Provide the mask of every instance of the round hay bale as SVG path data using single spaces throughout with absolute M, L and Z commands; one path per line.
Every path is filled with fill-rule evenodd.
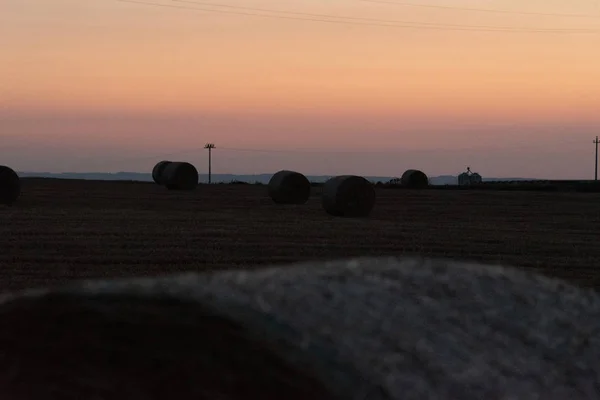
M 241 322 L 214 312 L 211 308 L 177 296 L 137 297 L 134 293 L 98 294 L 52 292 L 38 297 L 24 296 L 0 307 L 3 328 L 0 333 L 2 361 L 0 372 L 5 376 L 18 369 L 17 373 L 0 382 L 0 399 L 81 398 L 170 400 L 175 399 L 267 399 L 272 398 L 330 400 L 336 398 L 318 376 L 286 359 L 282 352 L 271 349 L 273 341 L 265 340 Z
M 163 178 L 164 168 L 172 162 L 168 161 L 162 161 L 158 163 L 157 163 L 153 169 L 152 172 L 152 177 L 155 183 L 161 185 L 163 184 Z
M 187 162 L 171 162 L 164 167 L 161 178 L 164 185 L 170 190 L 192 190 L 196 188 L 198 184 L 198 179 L 199 177 L 197 169 L 191 164 Z
M 0 298 L 0 355 L 0 399 L 125 399 L 138 400 L 205 399 L 226 400 L 278 398 L 282 399 L 345 400 L 449 399 L 477 400 L 488 398 L 595 399 L 600 380 L 600 344 L 595 334 L 598 330 L 599 293 L 521 269 L 436 258 L 416 257 L 363 257 L 267 266 L 190 274 L 73 282 L 67 287 L 4 294 Z M 457 314 L 468 320 L 469 330 L 461 321 Z M 499 365 L 498 354 L 505 355 Z M 505 367 L 518 364 L 517 370 Z
M 402 186 L 404 186 L 408 188 L 419 189 L 425 188 L 429 186 L 429 182 L 428 178 L 426 174 L 419 170 L 410 169 L 405 171 L 401 178 L 401 182 Z
M 12 205 L 18 198 L 20 196 L 21 190 L 20 178 L 14 170 L 7 166 L 0 165 L 0 204 L 8 205 Z
M 275 203 L 280 204 L 304 204 L 309 200 L 311 189 L 311 185 L 308 179 L 302 174 L 298 172 L 286 170 L 281 170 L 272 176 L 268 185 L 268 194 Z
M 334 216 L 349 217 L 365 217 L 369 215 L 375 205 L 376 197 L 375 190 L 372 184 L 366 179 L 359 176 L 347 175 L 330 178 L 323 186 L 322 205 L 325 211 L 329 214 Z

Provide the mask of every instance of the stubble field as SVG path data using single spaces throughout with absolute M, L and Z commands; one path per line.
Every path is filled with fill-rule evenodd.
M 244 185 L 203 185 L 193 192 L 170 192 L 154 184 L 144 183 L 38 179 L 23 179 L 22 197 L 13 208 L 0 208 L 0 291 L 58 285 L 74 279 L 87 278 L 159 275 L 173 272 L 233 268 L 250 268 L 262 265 L 314 259 L 329 259 L 354 256 L 415 254 L 511 264 L 568 280 L 584 286 L 600 286 L 600 248 L 597 244 L 600 219 L 600 194 L 472 191 L 431 190 L 421 191 L 377 189 L 377 205 L 369 219 L 346 219 L 330 217 L 321 208 L 318 187 L 307 204 L 302 206 L 277 206 L 266 196 L 266 186 Z

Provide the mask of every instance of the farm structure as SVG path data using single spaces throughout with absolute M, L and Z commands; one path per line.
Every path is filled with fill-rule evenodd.
M 450 190 L 396 191 L 375 188 L 377 203 L 367 218 L 350 219 L 334 217 L 324 212 L 321 205 L 323 187 L 313 187 L 308 202 L 302 205 L 277 205 L 267 194 L 267 187 L 258 185 L 201 185 L 197 191 L 169 191 L 153 183 L 145 183 L 21 178 L 22 193 L 17 206 L 0 208 L 0 234 L 4 237 L 0 257 L 0 291 L 60 284 L 81 278 L 161 275 L 174 272 L 256 267 L 261 265 L 362 256 L 402 255 L 413 254 L 509 264 L 565 279 L 580 285 L 600 286 L 600 248 L 592 245 L 600 235 L 597 228 L 600 223 L 600 194 Z
M 459 186 L 462 186 L 477 185 L 482 183 L 482 179 L 481 175 L 477 173 L 473 173 L 470 168 L 471 167 L 467 167 L 467 171 L 462 173 L 458 175 L 457 181 Z

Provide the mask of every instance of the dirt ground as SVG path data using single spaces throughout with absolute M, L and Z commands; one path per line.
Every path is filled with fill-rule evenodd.
M 305 206 L 276 206 L 266 195 L 266 186 L 244 185 L 203 185 L 193 192 L 172 192 L 151 183 L 111 182 L 40 179 L 23 179 L 22 197 L 13 208 L 0 208 L 0 291 L 61 284 L 73 279 L 86 278 L 159 275 L 181 271 L 233 268 L 250 268 L 261 265 L 315 259 L 329 259 L 354 256 L 415 254 L 504 263 L 535 270 L 588 286 L 600 286 L 600 247 L 595 243 L 600 237 L 600 194 L 472 191 L 420 191 L 377 189 L 377 206 L 369 219 L 346 219 L 330 217 L 321 209 L 318 188 Z

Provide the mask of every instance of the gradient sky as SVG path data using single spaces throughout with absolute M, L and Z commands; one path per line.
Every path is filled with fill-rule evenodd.
M 536 0 L 527 2 L 514 0 L 415 0 L 411 3 L 540 13 L 583 14 L 590 18 L 481 12 L 372 3 L 359 0 L 217 0 L 212 4 L 400 21 L 396 24 L 430 24 L 434 29 L 341 24 L 207 12 L 184 7 L 234 11 L 236 9 L 160 0 L 150 2 L 185 8 L 158 7 L 107 0 L 1 0 L 0 9 L 0 162 L 21 171 L 147 171 L 162 158 L 194 162 L 202 173 L 206 168 L 206 152 L 199 149 L 207 142 L 215 142 L 214 173 L 261 173 L 286 168 L 312 174 L 400 175 L 407 168 L 420 168 L 430 175 L 457 174 L 469 165 L 484 176 L 510 176 L 560 178 L 593 178 L 594 138 L 600 130 L 600 0 Z M 502 32 L 436 29 L 449 26 L 513 27 L 523 31 Z M 594 30 L 590 32 L 533 32 L 532 29 Z

